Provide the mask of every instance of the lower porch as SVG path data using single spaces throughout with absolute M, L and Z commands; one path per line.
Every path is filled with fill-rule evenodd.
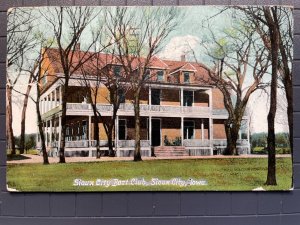
M 215 155 L 222 154 L 225 149 L 227 144 L 224 125 L 224 121 L 210 118 L 171 118 L 165 117 L 161 118 L 151 117 L 141 117 L 140 128 L 141 126 L 141 154 L 143 157 L 148 156 L 182 156 Z M 65 156 L 95 156 L 96 152 L 96 141 L 94 137 L 94 120 L 92 116 L 68 116 L 67 120 L 65 144 Z M 119 116 L 115 122 L 115 126 L 113 138 L 113 147 L 117 156 L 121 157 L 126 156 L 133 156 L 135 143 L 134 117 L 130 116 Z M 57 156 L 61 138 L 60 129 L 60 117 L 45 121 L 44 128 L 47 148 L 50 156 Z M 249 133 L 247 129 L 241 129 L 240 136 L 238 142 L 238 150 L 240 154 L 250 154 Z M 103 125 L 104 121 L 99 122 L 100 149 L 104 156 L 108 150 L 108 145 L 107 136 Z M 39 137 L 36 145 L 39 147 Z M 108 119 L 104 117 L 103 120 Z

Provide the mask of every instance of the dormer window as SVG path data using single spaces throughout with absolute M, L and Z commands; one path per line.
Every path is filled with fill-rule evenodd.
M 114 75 L 118 77 L 120 76 L 121 70 L 121 66 L 114 66 Z
M 157 73 L 157 81 L 163 81 L 164 79 L 164 74 L 163 70 L 158 70 Z
M 190 83 L 190 73 L 188 72 L 184 72 L 184 83 Z

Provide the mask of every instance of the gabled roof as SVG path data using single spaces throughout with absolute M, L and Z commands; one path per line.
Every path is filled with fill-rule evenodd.
M 156 56 L 153 56 L 149 63 L 148 68 L 157 69 L 162 69 L 167 70 L 168 74 L 176 73 L 174 72 L 179 71 L 190 71 L 194 72 L 196 84 L 205 83 L 202 81 L 206 79 L 205 84 L 209 84 L 208 83 L 209 78 L 208 73 L 209 68 L 203 64 L 194 62 L 190 62 L 170 60 L 163 60 Z M 101 53 L 96 54 L 92 52 L 79 51 L 70 52 L 69 58 L 73 57 L 73 64 L 70 70 L 77 68 L 80 60 L 87 60 L 83 67 L 87 71 L 92 71 L 94 67 L 103 68 L 109 65 L 122 65 L 122 64 L 116 55 Z M 58 48 L 52 48 L 47 50 L 47 55 L 51 63 L 55 73 L 63 73 L 63 69 L 60 61 L 59 52 Z M 131 64 L 133 70 L 145 64 L 146 60 L 145 58 L 132 58 Z M 75 73 L 81 73 L 79 71 Z

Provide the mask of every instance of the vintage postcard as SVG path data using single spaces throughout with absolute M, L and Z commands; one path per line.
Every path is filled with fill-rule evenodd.
M 44 7 L 12 8 L 8 11 L 7 40 L 6 130 L 7 136 L 7 190 L 12 191 L 36 192 L 105 191 L 251 191 L 292 190 L 293 116 L 292 88 L 293 24 L 292 8 L 275 6 L 220 7 L 214 6 L 152 7 Z

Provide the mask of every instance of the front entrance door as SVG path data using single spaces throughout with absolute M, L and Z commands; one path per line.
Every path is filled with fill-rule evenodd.
M 160 124 L 160 120 L 158 119 L 152 119 L 152 132 L 151 137 L 152 141 L 151 146 L 160 146 L 161 144 L 161 133 L 160 128 L 161 130 Z

